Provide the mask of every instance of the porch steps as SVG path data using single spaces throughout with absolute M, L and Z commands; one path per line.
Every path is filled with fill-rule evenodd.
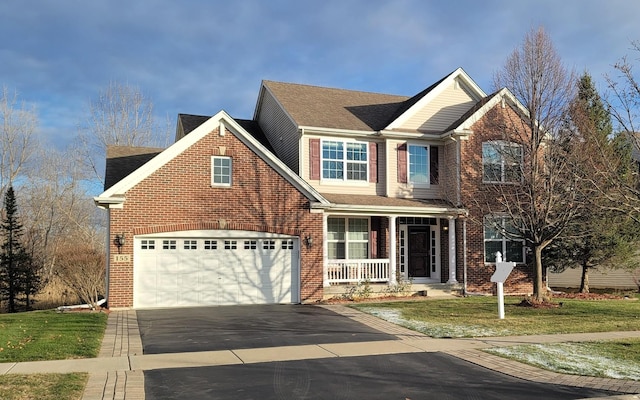
M 420 284 L 407 284 L 403 287 L 394 288 L 384 283 L 362 283 L 358 284 L 354 283 L 352 284 L 336 284 L 324 288 L 323 300 L 338 299 L 347 299 L 352 300 L 360 298 L 394 297 L 425 296 L 431 298 L 438 298 L 459 296 L 462 292 L 462 284 L 433 283 Z

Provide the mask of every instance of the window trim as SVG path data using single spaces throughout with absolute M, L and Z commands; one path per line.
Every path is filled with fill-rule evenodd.
M 481 155 L 482 153 L 482 182 L 485 183 L 512 184 L 517 184 L 522 183 L 522 173 L 519 180 L 507 180 L 506 175 L 506 162 L 503 149 L 506 147 L 520 148 L 520 158 L 519 163 L 513 163 L 510 165 L 519 165 L 521 168 L 523 164 L 523 146 L 519 143 L 502 140 L 490 140 L 482 142 Z M 494 148 L 499 146 L 498 154 L 500 158 L 500 180 L 490 180 L 486 179 L 485 169 L 485 165 L 490 163 L 485 162 L 484 149 L 484 145 L 492 145 Z M 494 164 L 498 163 L 491 163 Z
M 483 219 L 483 258 L 485 264 L 495 264 L 495 261 L 488 261 L 486 246 L 487 242 L 501 242 L 501 253 L 504 261 L 515 261 L 506 259 L 507 249 L 507 244 L 510 242 L 522 242 L 522 249 L 521 260 L 516 260 L 517 265 L 526 263 L 526 243 L 525 239 L 519 239 L 509 238 L 498 229 L 498 235 L 502 237 L 498 239 L 487 239 L 487 228 L 497 230 L 494 223 L 489 221 L 499 219 L 503 231 L 506 231 L 505 224 L 510 218 L 504 215 L 485 215 Z
M 211 156 L 211 187 L 231 187 L 233 182 L 233 161 L 231 157 L 227 156 Z M 215 165 L 215 160 L 228 160 L 229 165 L 228 166 L 229 172 L 228 177 L 229 183 L 223 182 L 215 182 L 216 177 L 215 170 L 216 166 Z M 228 175 L 222 175 L 221 173 L 220 177 L 225 177 Z
M 407 146 L 406 150 L 407 156 L 406 165 L 407 183 L 414 187 L 421 188 L 429 188 L 431 185 L 431 144 L 426 144 L 411 142 L 407 142 Z M 411 172 L 412 158 L 411 147 L 420 148 L 424 148 L 426 151 L 427 160 L 426 158 L 426 182 L 413 182 Z
M 370 156 L 371 158 L 369 142 L 364 141 L 341 139 L 320 139 L 320 182 L 341 183 L 358 184 L 367 185 L 370 180 Z M 342 144 L 342 148 L 343 156 L 341 160 L 326 158 L 324 156 L 324 144 L 333 142 Z M 326 178 L 324 172 L 325 172 L 324 161 L 333 161 L 342 163 L 342 178 Z M 347 155 L 348 152 L 347 148 L 349 144 L 355 144 L 363 146 L 365 156 L 365 160 L 348 160 Z M 363 179 L 348 179 L 348 165 L 349 163 L 353 164 L 364 165 L 365 170 L 363 175 Z
M 329 239 L 329 221 L 327 221 L 327 250 L 329 243 L 344 243 L 344 252 L 345 260 L 349 260 L 349 243 L 366 243 L 366 253 L 364 259 L 369 259 L 371 256 L 371 217 L 349 216 L 333 216 L 329 216 L 328 219 L 340 219 L 344 221 L 344 240 L 335 240 Z M 361 240 L 349 239 L 349 221 L 354 219 L 365 220 L 367 224 L 367 240 Z

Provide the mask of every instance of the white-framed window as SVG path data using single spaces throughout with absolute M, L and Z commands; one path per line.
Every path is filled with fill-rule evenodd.
M 285 239 L 287 240 L 282 240 L 281 244 L 283 250 L 291 250 L 294 248 L 293 241 L 294 240 Z
M 486 216 L 484 219 L 484 244 L 485 262 L 490 263 L 496 262 L 496 253 L 501 252 L 504 261 L 512 261 L 518 263 L 525 263 L 525 241 L 516 237 L 517 234 L 511 222 L 510 218 L 506 217 Z
M 275 250 L 276 246 L 276 241 L 274 240 L 263 240 L 262 243 L 262 249 L 265 250 Z
M 231 186 L 232 180 L 232 161 L 231 157 L 219 156 L 212 156 L 212 174 L 211 178 L 212 186 L 224 186 L 226 187 Z
M 251 249 L 255 250 L 257 247 L 257 241 L 255 240 L 245 240 L 244 243 L 244 249 L 246 250 Z
M 490 183 L 517 183 L 521 182 L 522 176 L 521 167 L 522 169 L 522 146 L 518 144 L 504 141 L 489 141 L 482 144 L 483 182 Z
M 408 144 L 408 179 L 410 183 L 420 186 L 428 186 L 430 183 L 430 162 L 429 157 L 430 151 L 428 145 L 420 145 Z
M 224 243 L 224 249 L 227 250 L 233 250 L 237 249 L 237 241 L 235 240 L 225 240 Z
M 323 140 L 321 153 L 322 159 L 322 179 L 329 180 L 358 181 L 368 182 L 368 144 L 363 142 L 358 142 L 334 140 Z
M 367 259 L 369 254 L 369 218 L 341 217 L 329 217 L 327 220 L 327 231 L 328 259 Z
M 204 249 L 207 250 L 217 250 L 217 240 L 204 240 Z

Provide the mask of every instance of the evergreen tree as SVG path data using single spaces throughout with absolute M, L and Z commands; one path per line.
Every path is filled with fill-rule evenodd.
M 4 205 L 4 215 L 0 229 L 0 234 L 3 238 L 3 242 L 0 248 L 0 295 L 7 303 L 7 310 L 11 313 L 19 311 L 19 305 L 23 302 L 25 310 L 29 308 L 32 295 L 38 290 L 40 280 L 37 268 L 21 243 L 23 225 L 18 220 L 16 199 L 13 187 L 9 186 L 5 194 Z

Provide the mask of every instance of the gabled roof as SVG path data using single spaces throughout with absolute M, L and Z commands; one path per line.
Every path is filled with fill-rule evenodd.
M 187 135 L 211 118 L 211 116 L 207 116 L 186 114 L 178 114 L 178 127 L 176 137 L 176 141 Z M 234 119 L 241 126 L 252 136 L 270 151 L 273 152 L 273 149 L 266 136 L 256 121 L 240 119 Z
M 119 146 L 108 146 L 106 152 L 106 162 L 104 188 L 106 190 L 160 153 L 165 149 L 160 148 Z
M 459 119 L 452 124 L 447 130 L 447 132 L 456 131 L 466 131 L 470 129 L 472 125 L 485 115 L 486 113 L 500 102 L 503 101 L 510 103 L 523 118 L 528 118 L 529 114 L 527 110 L 512 93 L 508 88 L 504 88 L 484 98 L 480 101 Z
M 295 124 L 299 127 L 316 127 L 360 131 L 377 131 L 385 127 L 389 120 L 409 97 L 402 96 L 358 91 L 270 81 L 263 81 L 254 118 L 257 119 L 261 103 L 265 90 L 271 92 Z
M 400 110 L 388 124 L 384 129 L 391 130 L 401 127 L 404 122 L 405 122 L 422 109 L 446 89 L 456 80 L 466 85 L 469 89 L 474 97 L 479 101 L 487 95 L 485 93 L 461 67 L 454 71 L 433 85 L 413 97 L 404 104 L 407 106 Z
M 125 200 L 126 192 L 190 147 L 217 128 L 222 128 L 229 133 L 233 134 L 273 168 L 278 173 L 286 179 L 310 200 L 319 203 L 328 203 L 325 199 L 310 185 L 291 170 L 268 149 L 255 138 L 237 121 L 232 118 L 224 111 L 220 111 L 165 150 L 156 155 L 140 166 L 122 179 L 113 184 L 100 195 L 94 198 L 94 202 L 100 207 L 106 208 L 113 207 L 121 207 Z M 244 124 L 248 126 L 253 124 Z

